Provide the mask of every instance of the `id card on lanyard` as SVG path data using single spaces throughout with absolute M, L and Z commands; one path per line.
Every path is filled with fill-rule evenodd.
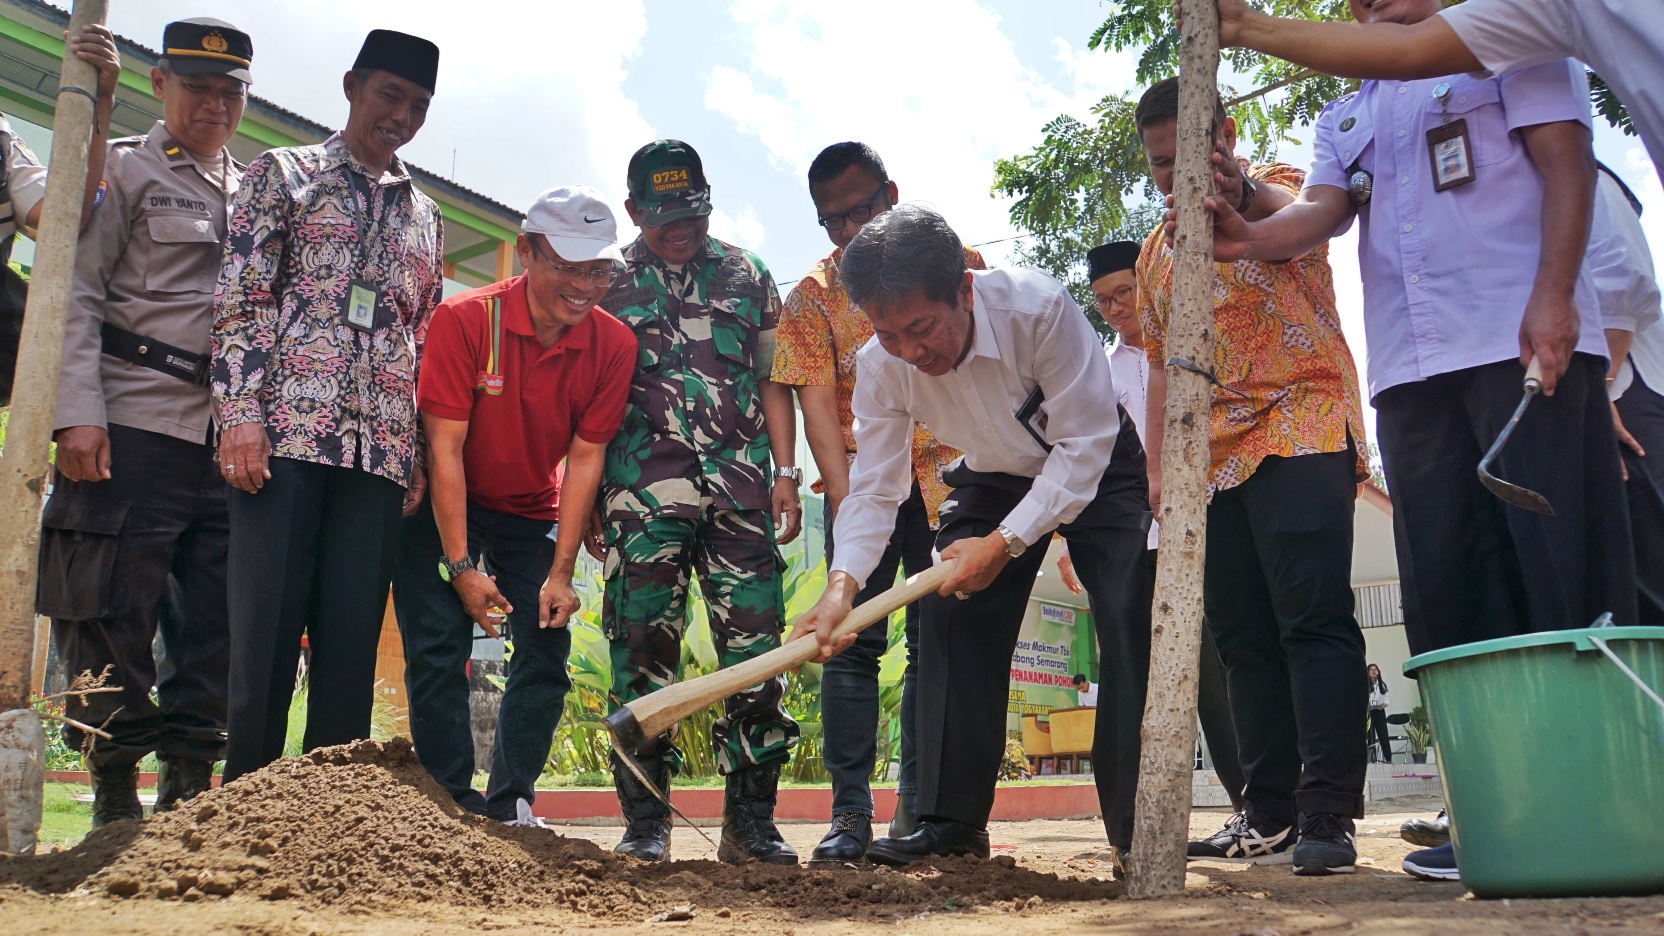
M 1440 192 L 1472 182 L 1476 176 L 1468 127 L 1465 119 L 1451 120 L 1448 107 L 1452 86 L 1442 81 L 1433 91 L 1433 96 L 1441 105 L 1441 124 L 1427 131 L 1426 138 L 1435 191 Z
M 348 183 L 348 199 L 358 236 L 354 251 L 354 276 L 349 281 L 347 301 L 344 310 L 345 322 L 354 329 L 365 334 L 373 333 L 383 294 L 376 285 L 364 277 L 366 262 L 366 245 L 380 232 L 382 217 L 386 212 L 376 213 L 372 221 L 367 222 L 365 216 L 371 212 L 371 191 L 367 189 L 363 192 L 364 204 L 361 210 L 359 203 L 358 173 L 349 168 L 344 167 Z

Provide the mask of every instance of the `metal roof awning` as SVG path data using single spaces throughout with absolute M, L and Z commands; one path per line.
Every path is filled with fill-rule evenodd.
M 52 127 L 64 44 L 61 35 L 68 23 L 68 13 L 36 0 L 0 0 L 0 110 L 43 127 Z M 439 204 L 445 223 L 446 277 L 470 286 L 485 285 L 517 273 L 513 244 L 524 216 L 519 211 L 406 162 L 419 187 Z M 333 130 L 252 94 L 238 130 L 229 147 L 234 157 L 245 163 L 269 148 L 322 142 Z M 152 96 L 149 73 L 159 56 L 155 51 L 117 35 L 117 44 L 124 66 L 112 113 L 111 138 L 147 132 L 160 116 L 160 102 Z

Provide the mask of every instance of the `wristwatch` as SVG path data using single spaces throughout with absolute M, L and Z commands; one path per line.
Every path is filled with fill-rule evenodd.
M 1022 556 L 1026 550 L 1027 546 L 1016 534 L 1004 525 L 1000 525 L 997 529 L 997 533 L 1004 539 L 1006 546 L 1006 552 L 1009 557 L 1014 558 Z
M 795 485 L 800 487 L 802 482 L 803 472 L 802 467 L 776 467 L 773 471 L 772 478 L 779 479 L 783 478 L 788 479 Z
M 442 555 L 439 560 L 438 571 L 440 578 L 447 583 L 453 583 L 464 573 L 476 568 L 472 557 L 468 556 L 457 562 L 450 561 L 446 556 Z

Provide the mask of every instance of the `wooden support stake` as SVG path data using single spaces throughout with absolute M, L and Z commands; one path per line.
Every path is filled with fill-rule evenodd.
M 1174 896 L 1183 892 L 1192 789 L 1206 529 L 1206 480 L 1210 462 L 1209 433 L 1212 388 L 1204 376 L 1168 365 L 1162 465 L 1161 544 L 1155 590 L 1149 687 L 1144 716 L 1129 897 Z M 1167 332 L 1168 356 L 1210 367 L 1213 360 L 1213 264 L 1211 219 L 1201 202 L 1212 193 L 1215 102 L 1217 98 L 1218 22 L 1215 0 L 1183 0 L 1183 33 L 1180 54 L 1180 96 L 1174 190 L 1177 209 L 1172 307 Z
M 20 346 L 17 375 L 0 470 L 0 546 L 0 711 L 23 708 L 28 700 L 35 636 L 34 606 L 41 508 L 47 481 L 49 444 L 52 436 L 65 322 L 83 205 L 90 144 L 95 126 L 96 67 L 75 57 L 65 43 L 48 178 Z M 86 24 L 105 23 L 108 0 L 76 0 L 68 29 L 75 36 Z

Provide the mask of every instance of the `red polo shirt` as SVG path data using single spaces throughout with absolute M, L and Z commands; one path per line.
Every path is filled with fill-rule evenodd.
M 630 328 L 597 306 L 546 349 L 536 337 L 529 311 L 524 275 L 456 295 L 437 306 L 427 330 L 418 391 L 419 410 L 437 417 L 470 422 L 463 453 L 468 499 L 486 508 L 541 520 L 557 520 L 559 469 L 574 436 L 593 443 L 608 443 L 622 424 L 638 343 Z

